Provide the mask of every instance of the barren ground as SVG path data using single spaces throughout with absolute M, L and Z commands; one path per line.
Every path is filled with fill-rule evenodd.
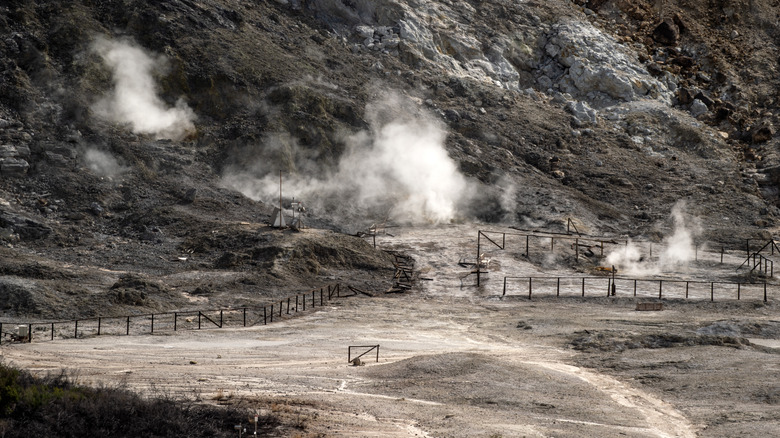
M 669 297 L 662 312 L 637 312 L 634 303 L 650 299 L 650 289 L 642 299 L 620 291 L 616 297 L 579 297 L 574 293 L 557 298 L 548 286 L 530 301 L 519 293 L 500 299 L 503 275 L 537 275 L 541 269 L 511 251 L 491 251 L 491 272 L 480 289 L 469 276 L 461 287 L 458 277 L 469 271 L 456 263 L 474 250 L 476 228 L 465 226 L 392 230 L 393 237 L 379 238 L 379 246 L 405 250 L 414 255 L 424 278 L 421 289 L 408 294 L 342 298 L 314 311 L 265 326 L 194 331 L 160 332 L 154 335 L 96 337 L 1 346 L 4 361 L 40 373 L 68 369 L 86 384 L 125 384 L 134 389 L 171 392 L 212 402 L 239 403 L 276 412 L 286 420 L 281 436 L 586 436 L 691 437 L 772 436 L 780 427 L 780 368 L 777 364 L 780 324 L 775 295 L 765 305 L 758 296 L 708 301 L 705 296 L 688 301 Z M 354 367 L 347 364 L 347 346 L 380 344 L 379 362 L 370 354 L 364 357 L 366 366 Z M 546 259 L 546 275 L 581 275 L 556 266 L 556 261 L 566 257 L 566 248 Z M 691 264 L 685 278 L 719 274 L 707 260 Z M 544 252 L 541 243 L 531 251 Z

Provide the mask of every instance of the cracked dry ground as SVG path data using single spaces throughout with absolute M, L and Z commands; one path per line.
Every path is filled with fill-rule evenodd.
M 122 337 L 114 336 L 2 346 L 5 361 L 39 372 L 73 369 L 81 382 L 92 384 L 123 384 L 145 391 L 164 391 L 214 402 L 240 403 L 276 412 L 285 419 L 284 436 L 586 436 L 689 437 L 771 436 L 780 428 L 778 349 L 767 347 L 780 338 L 780 320 L 774 300 L 724 300 L 719 302 L 668 300 L 662 312 L 636 312 L 633 297 L 595 298 L 540 296 L 531 300 L 514 296 L 501 300 L 500 273 L 492 271 L 481 288 L 459 285 L 464 269 L 456 264 L 460 256 L 473 251 L 474 229 L 464 225 L 423 229 L 399 229 L 379 244 L 409 252 L 417 258 L 420 269 L 433 280 L 412 294 L 341 298 L 313 312 L 265 326 Z M 347 346 L 380 344 L 379 362 L 368 356 L 364 367 L 347 365 Z M 504 272 L 536 272 L 538 268 L 521 259 L 495 254 Z M 701 328 L 742 327 L 744 334 L 702 342 Z M 671 340 L 644 347 L 630 344 L 653 338 Z M 586 338 L 588 347 L 573 347 Z

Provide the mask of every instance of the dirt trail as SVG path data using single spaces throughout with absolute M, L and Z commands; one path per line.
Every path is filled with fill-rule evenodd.
M 38 372 L 72 369 L 85 384 L 122 383 L 144 391 L 165 391 L 210 401 L 233 400 L 243 396 L 301 426 L 303 436 L 377 436 L 400 437 L 429 436 L 587 436 L 696 437 L 701 419 L 692 420 L 663 394 L 635 382 L 576 365 L 577 352 L 568 348 L 568 340 L 573 334 L 596 327 L 619 327 L 623 332 L 667 324 L 672 328 L 691 317 L 682 310 L 637 313 L 630 304 L 609 304 L 595 300 L 561 301 L 498 300 L 499 281 L 491 277 L 482 288 L 455 286 L 453 279 L 465 270 L 457 264 L 461 252 L 473 249 L 472 230 L 457 226 L 430 230 L 430 240 L 423 239 L 423 230 L 396 230 L 394 239 L 383 244 L 412 253 L 434 281 L 425 282 L 422 291 L 404 295 L 342 298 L 313 312 L 265 326 L 157 333 L 152 336 L 110 336 L 2 346 L 4 361 Z M 381 345 L 379 363 L 365 355 L 366 366 L 354 367 L 347 365 L 347 345 Z M 531 273 L 537 267 L 521 259 L 501 260 L 503 270 L 510 265 Z

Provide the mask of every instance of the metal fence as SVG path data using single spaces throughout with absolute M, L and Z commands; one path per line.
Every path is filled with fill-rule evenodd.
M 664 298 L 707 299 L 714 302 L 716 298 L 721 299 L 761 299 L 767 303 L 769 287 L 776 294 L 777 285 L 769 285 L 765 282 L 761 283 L 751 283 L 670 279 L 659 279 L 615 277 L 599 277 L 595 276 L 585 277 L 508 277 L 504 277 L 502 298 L 519 289 L 530 299 L 533 295 L 578 296 L 623 296 Z
M 108 335 L 130 335 L 151 334 L 168 331 L 193 330 L 254 325 L 261 323 L 265 325 L 287 316 L 324 306 L 325 302 L 337 297 L 353 296 L 354 292 L 348 295 L 343 295 L 339 283 L 289 296 L 274 303 L 256 307 L 244 307 L 207 310 L 192 310 L 106 317 L 82 318 L 71 320 L 4 323 L 0 321 L 0 345 L 4 342 L 33 342 L 33 340 L 49 340 Z M 13 327 L 16 331 L 7 330 L 9 326 Z

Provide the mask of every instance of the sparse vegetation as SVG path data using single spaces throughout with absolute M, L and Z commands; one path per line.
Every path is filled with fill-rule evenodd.
M 37 436 L 60 437 L 108 436 L 117 437 L 159 437 L 178 436 L 201 437 L 223 437 L 234 436 L 233 426 L 242 422 L 249 415 L 242 408 L 231 406 L 214 406 L 176 399 L 169 395 L 161 395 L 148 399 L 121 387 L 104 387 L 92 388 L 78 385 L 67 373 L 62 373 L 40 378 L 0 363 L 0 436 L 7 438 Z M 268 415 L 259 419 L 258 430 L 265 434 L 278 423 L 274 416 Z

